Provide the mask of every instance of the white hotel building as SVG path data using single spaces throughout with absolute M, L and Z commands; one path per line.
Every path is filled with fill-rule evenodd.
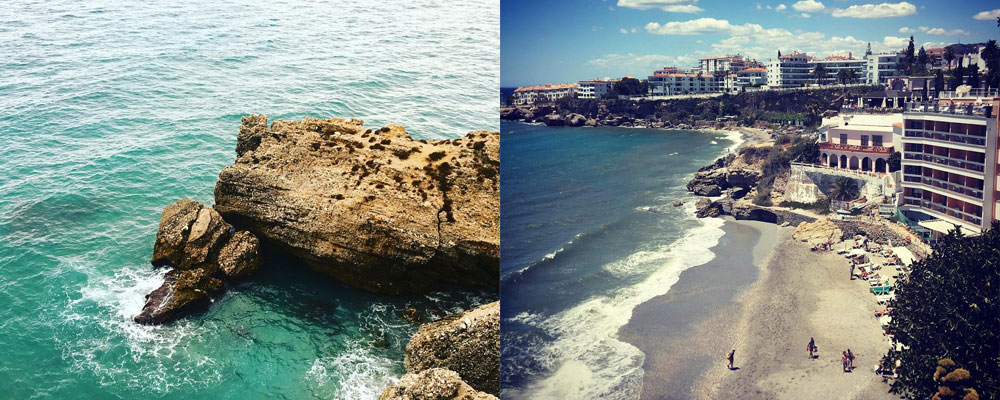
M 791 54 L 781 55 L 778 59 L 769 61 L 767 68 L 767 85 L 772 88 L 783 87 L 801 87 L 818 83 L 813 71 L 817 66 L 823 65 L 827 76 L 821 84 L 836 83 L 836 76 L 840 70 L 855 70 L 857 79 L 863 81 L 866 68 L 866 60 L 860 59 L 854 59 L 849 55 L 845 57 L 834 56 L 819 60 L 802 53 L 795 52 Z
M 879 53 L 866 56 L 865 73 L 865 81 L 869 84 L 879 84 L 883 85 L 887 83 L 890 78 L 898 75 L 897 67 L 900 61 L 903 57 L 903 53 L 893 52 Z
M 1000 178 L 999 174 L 998 133 L 1000 98 L 994 90 L 976 95 L 957 95 L 953 92 L 943 92 L 938 102 L 909 103 L 903 117 L 902 199 L 899 209 L 907 217 L 919 221 L 919 225 L 939 234 L 945 233 L 956 224 L 967 229 L 967 233 L 976 232 L 989 227 L 992 221 L 1000 218 Z
M 595 79 L 584 81 L 578 81 L 576 92 L 578 98 L 587 99 L 599 99 L 604 97 L 614 87 L 612 86 L 620 80 L 617 79 Z
M 511 97 L 511 104 L 516 105 L 533 104 L 537 102 L 552 102 L 560 98 L 573 96 L 577 87 L 576 83 L 570 84 L 549 84 L 525 87 L 518 87 Z
M 653 96 L 665 96 L 687 94 L 709 93 L 720 92 L 724 90 L 725 79 L 718 79 L 711 75 L 683 73 L 655 73 L 648 77 L 649 94 Z

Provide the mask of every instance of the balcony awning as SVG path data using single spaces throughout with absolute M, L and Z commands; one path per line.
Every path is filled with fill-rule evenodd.
M 942 234 L 946 234 L 952 230 L 953 230 L 956 225 L 952 223 L 942 220 L 930 220 L 928 221 L 922 221 L 918 222 L 918 225 Z M 971 236 L 976 236 L 980 235 L 980 231 L 970 229 L 962 225 L 957 225 L 960 227 L 962 235 Z

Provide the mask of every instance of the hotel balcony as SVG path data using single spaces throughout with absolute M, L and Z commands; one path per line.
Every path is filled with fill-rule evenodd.
M 924 161 L 946 166 L 982 173 L 985 171 L 985 164 L 977 162 L 923 153 L 903 152 L 903 161 L 907 160 Z
M 849 145 L 829 143 L 823 142 L 825 143 L 819 143 L 820 150 L 841 151 L 855 152 L 859 153 L 878 154 L 886 155 L 891 154 L 893 150 L 893 146 L 871 146 Z
M 949 207 L 943 204 L 937 203 L 918 197 L 907 195 L 903 195 L 903 201 L 904 205 L 914 206 L 919 207 L 931 214 L 940 217 L 948 217 L 960 220 L 978 226 L 982 226 L 982 218 L 974 214 L 966 212 L 960 209 Z
M 947 181 L 926 176 L 905 174 L 903 178 L 905 186 L 912 186 L 906 184 L 909 183 L 921 184 L 949 191 L 958 194 L 967 196 L 974 199 L 982 200 L 984 195 L 983 190 Z

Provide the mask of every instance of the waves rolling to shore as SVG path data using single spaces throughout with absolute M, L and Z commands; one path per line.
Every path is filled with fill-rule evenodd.
M 634 307 L 669 290 L 684 269 L 709 262 L 715 255 L 709 250 L 723 234 L 721 219 L 696 220 L 693 216 L 693 205 L 683 186 L 694 171 L 727 150 L 735 137 L 718 132 L 676 131 L 606 128 L 549 128 L 516 123 L 502 124 L 503 142 L 502 234 L 503 359 L 504 398 L 637 398 L 641 388 L 643 355 L 636 347 L 617 339 L 618 329 L 629 321 Z M 680 208 L 670 204 L 677 199 L 689 200 Z

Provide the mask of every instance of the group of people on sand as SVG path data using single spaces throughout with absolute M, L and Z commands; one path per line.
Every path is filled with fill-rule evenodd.
M 853 364 L 855 356 L 851 350 L 848 349 L 842 353 L 842 367 L 844 372 L 849 372 L 855 368 Z M 818 351 L 818 347 L 816 346 L 814 338 L 811 338 L 807 346 L 807 350 L 809 354 L 809 359 L 815 359 L 816 357 L 815 353 Z M 735 349 L 732 349 L 725 358 L 728 362 L 728 368 L 731 370 L 735 369 L 734 364 Z

